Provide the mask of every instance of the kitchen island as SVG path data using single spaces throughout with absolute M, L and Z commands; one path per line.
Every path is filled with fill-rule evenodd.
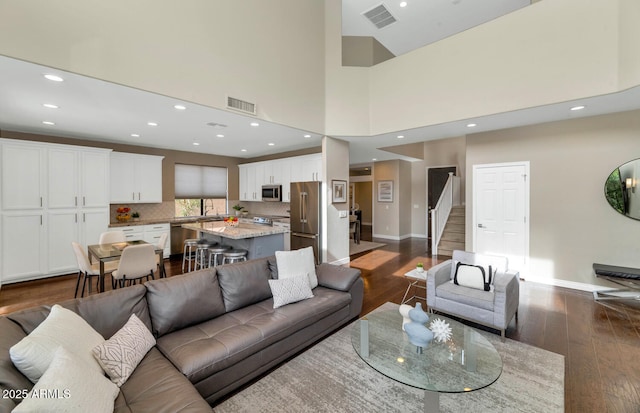
M 181 226 L 187 229 L 198 231 L 199 237 L 211 242 L 232 247 L 238 249 L 244 249 L 248 251 L 247 259 L 254 259 L 274 255 L 276 251 L 284 250 L 284 237 L 288 235 L 288 230 L 285 228 L 274 226 L 244 223 L 240 223 L 236 226 L 229 226 L 224 222 L 212 222 L 186 223 Z

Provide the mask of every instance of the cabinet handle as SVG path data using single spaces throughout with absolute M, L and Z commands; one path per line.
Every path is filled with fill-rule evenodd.
M 132 200 L 135 201 L 135 192 L 132 192 Z
M 83 197 L 83 206 L 87 205 L 86 204 L 86 200 L 84 195 Z
M 83 222 L 86 222 L 86 213 L 83 213 Z
M 75 223 L 79 222 L 78 221 L 78 215 L 76 212 L 75 217 Z
M 40 219 L 40 224 L 42 227 L 43 223 L 43 218 L 41 214 Z
M 43 207 L 43 198 L 41 195 L 40 200 L 40 207 Z
M 75 196 L 75 206 L 78 206 L 78 198 L 79 197 Z
M 138 194 L 138 200 L 142 199 L 141 198 L 140 191 Z

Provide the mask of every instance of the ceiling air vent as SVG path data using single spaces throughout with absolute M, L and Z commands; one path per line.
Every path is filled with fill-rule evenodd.
M 245 113 L 249 114 L 256 115 L 256 104 L 239 99 L 227 96 L 227 108 L 239 111 Z
M 363 13 L 364 16 L 379 29 L 383 28 L 397 21 L 396 19 L 383 4 L 381 4 L 368 11 Z
M 219 128 L 226 128 L 227 126 L 227 125 L 219 123 L 213 122 L 208 122 L 207 125 L 212 127 Z

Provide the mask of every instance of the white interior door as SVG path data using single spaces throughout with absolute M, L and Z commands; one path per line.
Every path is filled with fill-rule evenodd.
M 526 274 L 529 256 L 529 162 L 480 165 L 474 165 L 473 170 L 473 243 L 475 252 L 508 257 L 510 269 L 519 270 L 522 277 Z

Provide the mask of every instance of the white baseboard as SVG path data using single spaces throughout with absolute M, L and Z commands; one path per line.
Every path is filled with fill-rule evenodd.
M 398 241 L 410 238 L 414 236 L 415 235 L 410 234 L 406 234 L 401 236 L 395 236 L 383 234 L 372 234 L 372 238 L 376 238 L 392 240 Z
M 613 287 L 606 287 L 598 285 L 571 281 L 557 279 L 525 277 L 525 282 L 530 282 L 566 288 L 582 291 L 590 292 L 599 291 L 604 291 L 617 289 Z
M 412 233 L 410 236 L 410 237 L 415 238 L 426 239 L 428 238 L 427 234 L 418 234 Z

